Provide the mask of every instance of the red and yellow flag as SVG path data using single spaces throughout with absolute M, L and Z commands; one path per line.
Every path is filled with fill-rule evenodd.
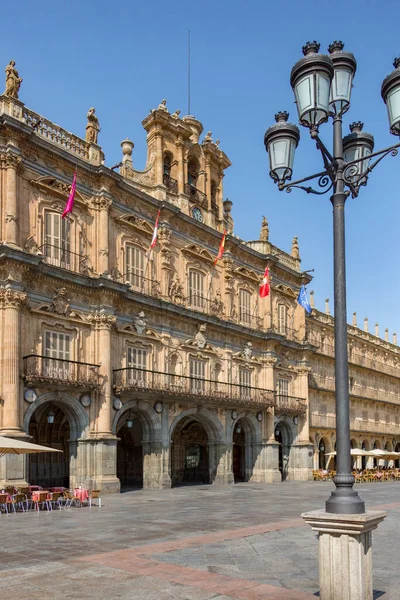
M 214 262 L 214 266 L 215 266 L 218 260 L 223 256 L 225 243 L 226 235 L 226 230 L 224 230 L 218 253 L 218 254 Z

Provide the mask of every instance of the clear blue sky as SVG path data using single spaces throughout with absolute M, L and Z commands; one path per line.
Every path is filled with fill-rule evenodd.
M 106 165 L 111 166 L 121 159 L 120 143 L 126 136 L 135 142 L 134 165 L 141 170 L 145 163 L 145 134 L 140 121 L 166 97 L 170 111 L 180 108 L 183 115 L 187 113 L 187 36 L 190 28 L 192 43 L 192 92 L 191 111 L 213 135 L 233 162 L 224 179 L 225 193 L 234 203 L 235 233 L 246 240 L 258 238 L 262 215 L 269 218 L 271 243 L 290 251 L 292 237 L 298 234 L 303 268 L 316 270 L 310 288 L 315 290 L 316 306 L 323 310 L 325 297 L 329 297 L 333 312 L 331 205 L 327 196 L 315 197 L 295 190 L 290 194 L 278 193 L 268 174 L 268 161 L 263 145 L 264 132 L 274 121 L 274 112 L 286 109 L 294 122 L 296 115 L 289 80 L 291 67 L 301 56 L 301 47 L 306 41 L 316 39 L 324 51 L 333 40 L 341 39 L 346 43 L 345 49 L 354 53 L 358 62 L 350 112 L 345 117 L 345 129 L 351 121 L 363 120 L 366 130 L 374 134 L 376 150 L 395 143 L 397 139 L 389 134 L 386 108 L 380 97 L 381 80 L 392 70 L 392 59 L 400 54 L 398 29 L 400 6 L 398 0 L 311 0 L 307 2 L 262 0 L 141 1 L 115 2 L 76 0 L 65 2 L 22 0 L 8 4 L 2 28 L 1 61 L 4 66 L 13 58 L 23 80 L 20 96 L 27 106 L 77 134 L 84 135 L 87 109 L 95 105 L 102 129 L 99 140 L 106 155 Z M 385 159 L 357 198 L 347 202 L 347 258 L 348 314 L 357 311 L 359 326 L 365 316 L 369 316 L 370 332 L 378 321 L 382 338 L 385 327 L 400 334 L 399 295 L 399 157 Z M 321 169 L 320 159 L 303 127 L 295 161 L 295 178 Z M 332 126 L 328 124 L 322 127 L 321 136 L 330 144 Z

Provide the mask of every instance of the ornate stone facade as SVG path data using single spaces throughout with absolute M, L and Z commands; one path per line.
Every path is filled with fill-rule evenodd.
M 314 310 L 308 319 L 296 300 L 300 286 L 311 277 L 302 271 L 298 241 L 295 237 L 288 253 L 270 243 L 268 224 L 264 217 L 260 239 L 246 243 L 233 235 L 232 202 L 223 199 L 223 175 L 230 161 L 209 132 L 201 142 L 202 124 L 191 115 L 170 114 L 165 100 L 142 121 L 147 134 L 147 164 L 144 171 L 135 171 L 132 158 L 133 142 L 122 141 L 123 157 L 119 173 L 105 166 L 103 151 L 97 144 L 98 122 L 90 114 L 90 134 L 85 141 L 25 107 L 14 95 L 0 95 L 0 306 L 2 335 L 0 433 L 24 438 L 63 449 L 62 456 L 0 459 L 0 481 L 21 485 L 28 480 L 45 486 L 67 484 L 101 487 L 104 492 L 120 490 L 120 484 L 160 488 L 187 481 L 230 483 L 236 480 L 271 482 L 285 478 L 310 479 L 322 438 L 327 449 L 334 448 L 332 317 Z M 351 352 L 352 418 L 355 441 L 395 445 L 399 442 L 398 347 L 353 326 L 349 327 Z M 61 218 L 76 165 L 77 187 L 74 210 L 68 223 Z M 271 279 L 271 295 L 261 301 L 258 288 L 267 263 Z M 213 267 L 224 229 L 228 231 L 223 258 Z M 157 246 L 148 252 L 158 211 L 160 215 Z M 48 412 L 55 413 L 54 423 L 48 423 Z

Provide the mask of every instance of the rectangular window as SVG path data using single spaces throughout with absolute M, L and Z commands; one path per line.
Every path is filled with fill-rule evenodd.
M 45 212 L 44 251 L 44 255 L 47 263 L 63 268 L 72 269 L 71 258 L 70 238 L 69 231 L 69 224 L 67 219 L 62 219 L 60 213 L 49 212 Z
M 127 366 L 128 370 L 127 377 L 130 384 L 133 385 L 139 384 L 142 385 L 146 382 L 147 376 L 147 350 L 145 349 L 133 347 L 128 347 L 127 352 Z
M 72 365 L 68 362 L 70 358 L 71 336 L 67 334 L 49 331 L 45 331 L 44 353 L 45 357 L 44 362 L 44 370 L 45 376 L 54 379 L 59 379 L 65 381 L 70 379 Z
M 288 330 L 287 325 L 287 307 L 282 304 L 278 306 L 278 329 L 279 333 L 283 335 L 287 335 Z
M 239 370 L 239 377 L 240 391 L 242 396 L 247 397 L 247 398 L 251 396 L 252 372 L 249 369 L 241 368 Z
M 251 293 L 246 290 L 240 289 L 239 292 L 239 308 L 240 322 L 247 325 L 251 325 Z
M 289 393 L 289 383 L 288 379 L 283 378 L 279 378 L 278 381 L 278 395 L 281 396 L 288 397 Z
M 127 281 L 135 288 L 140 289 L 143 287 L 145 271 L 145 252 L 141 249 L 134 246 L 126 246 L 126 273 Z
M 190 371 L 191 389 L 193 393 L 200 393 L 204 392 L 205 388 L 205 376 L 206 362 L 202 360 L 190 359 Z
M 203 309 L 205 305 L 204 290 L 204 286 L 205 276 L 201 273 L 197 271 L 191 270 L 189 272 L 189 297 L 190 305 L 194 308 Z

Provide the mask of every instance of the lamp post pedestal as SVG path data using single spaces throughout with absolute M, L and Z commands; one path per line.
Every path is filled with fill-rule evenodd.
M 320 600 L 373 600 L 372 563 L 372 532 L 388 514 L 383 511 L 368 511 L 362 514 L 354 514 L 348 515 L 327 513 L 323 509 L 302 514 L 302 518 L 319 534 L 319 568 Z

